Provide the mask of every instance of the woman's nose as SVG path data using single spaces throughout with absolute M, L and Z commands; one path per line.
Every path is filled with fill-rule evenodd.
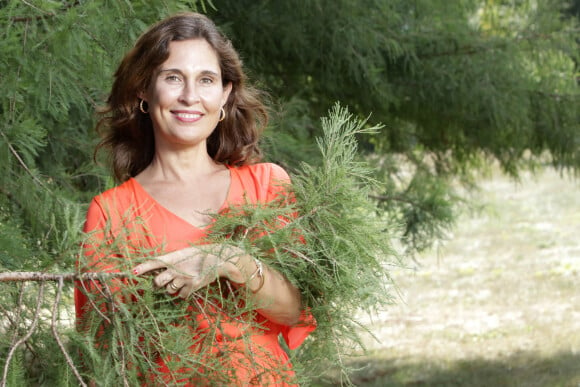
M 187 83 L 183 88 L 181 94 L 179 98 L 180 102 L 181 102 L 187 105 L 192 105 L 199 101 L 199 94 L 195 84 L 191 83 L 191 84 Z

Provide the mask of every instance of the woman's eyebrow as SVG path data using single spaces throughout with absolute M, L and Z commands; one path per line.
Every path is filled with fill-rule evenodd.
M 219 77 L 219 73 L 216 72 L 211 70 L 205 70 L 200 73 L 203 75 L 209 75 L 217 77 Z
M 166 69 L 161 69 L 157 72 L 160 74 L 166 72 L 173 72 L 182 73 L 182 71 L 178 69 L 174 68 L 170 68 Z
M 181 74 L 185 74 L 180 69 L 174 68 L 169 68 L 165 69 L 161 69 L 159 70 L 159 74 L 167 72 L 173 72 Z M 209 75 L 217 77 L 219 77 L 219 75 L 217 72 L 210 70 L 204 70 L 200 72 L 200 75 Z

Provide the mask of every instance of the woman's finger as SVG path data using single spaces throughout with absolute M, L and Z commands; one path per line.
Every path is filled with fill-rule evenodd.
M 180 283 L 177 279 L 172 279 L 174 280 L 170 281 L 166 287 L 167 290 L 169 294 L 174 294 L 180 292 L 184 285 Z
M 133 268 L 133 274 L 140 275 L 145 273 L 163 268 L 167 268 L 176 264 L 184 259 L 184 257 L 181 251 L 177 251 L 168 253 L 146 261 L 138 265 Z
M 141 275 L 151 271 L 166 268 L 168 264 L 163 258 L 154 258 L 156 259 L 151 259 L 138 265 L 133 268 L 133 275 Z
M 179 289 L 179 291 L 178 296 L 184 299 L 186 299 L 192 294 L 194 290 L 192 285 L 191 283 L 187 283 Z
M 175 278 L 175 274 L 169 271 L 170 270 L 165 270 L 153 278 L 153 281 L 156 287 L 160 288 L 168 286 L 171 281 Z

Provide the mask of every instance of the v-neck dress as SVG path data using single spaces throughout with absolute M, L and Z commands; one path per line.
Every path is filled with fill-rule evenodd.
M 89 205 L 84 230 L 90 240 L 84 246 L 84 270 L 113 272 L 131 269 L 134 264 L 120 256 L 112 265 L 103 246 L 122 242 L 128 254 L 145 251 L 153 255 L 166 253 L 188 247 L 196 243 L 203 243 L 203 239 L 211 232 L 211 224 L 204 227 L 196 227 L 170 211 L 154 200 L 134 178 L 95 197 Z M 214 348 L 203 352 L 228 357 L 236 375 L 231 375 L 235 385 L 289 385 L 285 379 L 293 375 L 287 354 L 280 346 L 278 337 L 282 336 L 290 350 L 297 348 L 315 328 L 315 320 L 307 313 L 303 313 L 300 324 L 290 327 L 275 323 L 256 313 L 255 321 L 264 328 L 241 340 L 234 340 L 242 335 L 244 328 L 239 326 L 239 322 L 225 316 L 220 317 L 219 329 L 215 327 L 215 322 L 201 316 L 194 316 L 198 321 L 200 330 L 213 328 L 215 332 Z M 248 203 L 267 203 L 284 194 L 283 184 L 290 182 L 285 170 L 276 164 L 261 163 L 242 167 L 229 167 L 231 180 L 227 196 L 221 210 Z M 75 304 L 77 320 L 81 322 L 91 303 L 81 285 L 75 287 Z M 184 385 L 197 385 L 212 384 L 211 380 L 189 382 L 184 373 Z M 161 372 L 168 371 L 162 359 L 157 359 Z M 270 375 L 263 375 L 265 369 L 277 370 Z M 245 354 L 251 353 L 252 359 L 244 359 Z M 235 341 L 240 348 L 230 348 Z M 256 360 L 259 364 L 262 371 L 255 368 Z M 252 362 L 255 366 L 243 366 Z M 192 337 L 192 346 L 196 338 Z

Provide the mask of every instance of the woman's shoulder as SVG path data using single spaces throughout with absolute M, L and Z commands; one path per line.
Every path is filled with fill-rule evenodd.
M 251 164 L 235 168 L 240 174 L 242 176 L 249 175 L 261 181 L 272 181 L 276 180 L 287 181 L 290 179 L 288 173 L 284 168 L 277 164 L 268 162 Z
M 259 163 L 232 168 L 232 170 L 236 172 L 232 174 L 231 198 L 244 198 L 252 202 L 267 202 L 273 199 L 281 192 L 286 191 L 287 185 L 290 181 L 288 174 L 281 166 L 273 163 Z
M 135 179 L 131 178 L 126 181 L 114 187 L 108 189 L 97 195 L 93 198 L 93 202 L 100 203 L 114 203 L 118 205 L 133 203 L 138 190 L 135 189 L 138 188 Z
M 88 207 L 85 221 L 84 231 L 87 232 L 97 229 L 105 229 L 110 220 L 116 224 L 127 215 L 133 213 L 130 210 L 137 202 L 136 198 L 134 181 L 131 179 L 115 187 L 108 189 L 94 197 Z

